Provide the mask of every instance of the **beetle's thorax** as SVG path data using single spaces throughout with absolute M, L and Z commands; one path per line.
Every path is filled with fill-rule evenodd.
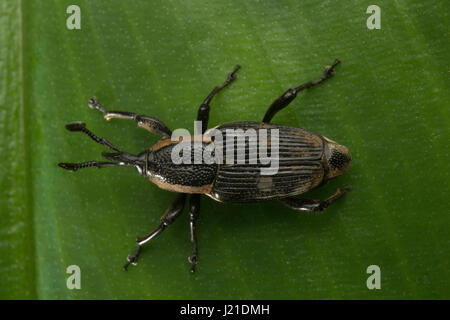
M 147 177 L 160 188 L 171 191 L 186 193 L 209 193 L 212 187 L 217 169 L 217 163 L 208 164 L 204 163 L 195 164 L 195 158 L 196 153 L 203 154 L 205 148 L 208 144 L 193 137 L 189 143 L 191 147 L 186 151 L 190 154 L 184 155 L 184 151 L 180 143 L 183 139 L 176 141 L 168 139 L 163 139 L 157 142 L 148 152 L 145 172 Z M 179 156 L 182 153 L 182 162 L 174 161 L 173 155 Z M 189 161 L 184 162 L 187 158 Z
M 328 166 L 328 171 L 326 175 L 326 179 L 329 180 L 337 177 L 341 175 L 346 172 L 349 168 L 351 164 L 352 158 L 349 149 L 345 146 L 339 144 L 334 141 L 324 137 L 325 141 L 324 150 L 325 159 Z

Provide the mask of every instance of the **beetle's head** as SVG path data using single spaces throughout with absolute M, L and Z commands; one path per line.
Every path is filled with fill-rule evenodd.
M 328 181 L 329 180 L 339 176 L 346 172 L 349 169 L 352 159 L 350 152 L 348 148 L 333 141 L 325 137 L 326 142 L 325 153 L 326 159 L 328 164 L 329 170 L 326 177 Z

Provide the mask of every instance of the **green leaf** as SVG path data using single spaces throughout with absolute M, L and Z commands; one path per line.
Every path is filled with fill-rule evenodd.
M 450 298 L 448 193 L 449 189 L 449 13 L 445 1 L 377 1 L 381 11 L 381 30 L 369 30 L 366 25 L 368 1 L 103 1 L 5 1 L 0 3 L 0 130 L 1 152 L 0 181 L 3 192 L 0 198 L 0 299 L 335 299 Z M 158 139 L 128 120 L 105 122 L 100 113 L 87 107 L 87 100 L 94 95 L 108 108 L 145 114 L 161 119 L 171 128 L 188 128 L 192 133 L 198 106 L 214 86 L 220 84 L 236 63 L 241 65 L 236 82 L 215 97 L 211 105 L 210 126 L 240 120 L 261 120 L 269 104 L 288 88 L 317 78 L 336 57 L 342 61 L 334 78 L 302 94 L 274 118 L 275 123 L 306 128 L 350 147 L 354 161 L 348 173 L 304 197 L 326 198 L 342 185 L 353 184 L 353 190 L 321 214 L 294 212 L 276 202 L 241 205 L 222 204 L 203 197 L 198 230 L 200 257 L 196 275 L 189 274 L 189 219 L 186 213 L 143 250 L 138 266 L 122 272 L 126 256 L 134 250 L 136 236 L 152 231 L 175 195 L 148 182 L 130 168 L 86 169 L 73 173 L 59 169 L 56 163 L 100 160 L 101 147 L 82 135 L 64 130 L 65 123 L 84 120 L 90 130 L 133 154 L 152 146 Z M 66 8 L 73 3 L 81 8 L 81 30 L 68 30 Z M 367 290 L 367 269 L 371 264 L 381 267 L 381 290 Z M 66 267 L 77 264 L 81 269 L 81 289 L 68 290 Z

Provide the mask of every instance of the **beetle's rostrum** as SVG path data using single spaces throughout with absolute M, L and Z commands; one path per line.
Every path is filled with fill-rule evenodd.
M 160 225 L 148 234 L 137 238 L 137 248 L 134 254 L 128 256 L 124 269 L 131 264 L 136 264 L 143 245 L 158 235 L 176 220 L 183 211 L 187 197 L 189 197 L 190 230 L 193 247 L 192 254 L 188 259 L 191 264 L 191 272 L 194 272 L 198 259 L 198 247 L 196 233 L 196 223 L 199 215 L 200 195 L 206 195 L 219 202 L 238 203 L 273 200 L 277 200 L 292 209 L 302 211 L 322 211 L 352 188 L 348 185 L 338 190 L 326 200 L 316 200 L 304 199 L 297 196 L 324 184 L 341 175 L 349 169 L 352 159 L 349 149 L 328 138 L 300 128 L 280 125 L 271 123 L 273 116 L 292 102 L 300 91 L 314 86 L 333 76 L 335 67 L 340 61 L 336 59 L 332 65 L 326 68 L 322 76 L 316 80 L 307 82 L 285 92 L 271 104 L 261 122 L 245 121 L 226 123 L 206 131 L 209 118 L 210 103 L 214 96 L 233 81 L 240 66 L 235 67 L 223 84 L 214 88 L 200 106 L 196 120 L 201 122 L 201 134 L 178 139 L 171 139 L 172 131 L 162 122 L 155 118 L 124 111 L 107 111 L 95 98 L 89 99 L 89 107 L 101 111 L 106 120 L 117 118 L 134 120 L 137 125 L 161 136 L 161 140 L 150 148 L 136 155 L 123 151 L 104 138 L 99 138 L 86 128 L 84 122 L 74 122 L 65 126 L 70 131 L 80 131 L 96 142 L 114 150 L 114 152 L 103 152 L 102 156 L 109 161 L 91 161 L 80 163 L 59 163 L 60 167 L 71 171 L 94 166 L 98 168 L 117 166 L 135 167 L 139 174 L 147 178 L 161 188 L 170 191 L 179 193 L 162 217 Z M 232 162 L 228 161 L 214 162 L 174 162 L 172 157 L 177 148 L 188 138 L 190 147 L 182 151 L 187 158 L 194 158 L 197 153 L 208 151 L 214 154 L 223 154 L 231 144 L 233 150 L 244 153 L 247 159 L 263 156 L 262 149 L 251 144 L 251 139 L 230 137 L 230 132 L 245 132 L 250 130 L 264 130 L 276 132 L 277 140 L 270 140 L 271 133 L 267 134 L 267 151 L 273 155 L 276 151 L 277 170 L 267 176 L 260 171 L 268 165 L 260 162 Z M 213 131 L 220 132 L 223 137 L 220 142 L 210 135 Z

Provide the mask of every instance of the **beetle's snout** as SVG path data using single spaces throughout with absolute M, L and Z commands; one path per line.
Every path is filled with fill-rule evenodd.
M 101 153 L 103 157 L 114 162 L 118 165 L 128 166 L 135 167 L 140 175 L 146 176 L 147 174 L 146 170 L 147 164 L 147 160 L 148 156 L 147 151 L 145 151 L 137 155 L 138 156 L 124 152 L 109 153 L 105 152 Z
M 341 175 L 346 172 L 349 168 L 351 164 L 352 159 L 351 154 L 348 148 L 333 141 L 327 139 L 328 144 L 325 152 L 329 168 L 329 171 L 327 175 L 327 179 L 331 179 Z

